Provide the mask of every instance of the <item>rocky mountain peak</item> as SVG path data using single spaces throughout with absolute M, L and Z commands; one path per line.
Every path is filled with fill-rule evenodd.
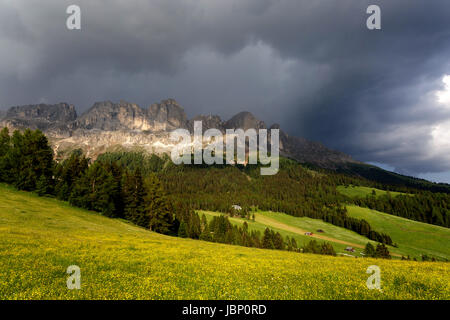
M 152 123 L 156 131 L 172 130 L 179 128 L 186 128 L 188 124 L 187 117 L 185 112 L 183 108 L 173 99 L 166 99 L 168 100 L 163 100 L 159 103 L 157 103 L 150 105 L 147 111 L 148 118 Z
M 111 101 L 97 102 L 78 118 L 74 106 L 66 103 L 18 106 L 10 108 L 2 120 L 0 116 L 0 127 L 6 126 L 12 129 L 39 129 L 47 135 L 52 143 L 56 154 L 76 148 L 82 148 L 89 157 L 94 157 L 112 148 L 142 148 L 150 153 L 170 152 L 170 143 L 169 136 L 171 131 L 180 128 L 187 128 L 193 131 L 193 123 L 197 120 L 202 121 L 203 131 L 213 128 L 220 129 L 224 134 L 226 129 L 267 129 L 266 124 L 249 112 L 240 112 L 224 123 L 218 115 L 199 115 L 188 121 L 185 111 L 175 99 L 167 99 L 151 105 L 145 110 L 138 105 L 122 100 L 118 104 Z M 293 158 L 301 162 L 313 163 L 322 167 L 331 168 L 337 165 L 355 161 L 349 156 L 341 152 L 328 149 L 320 143 L 292 136 L 280 130 L 280 153 L 285 156 Z M 273 124 L 269 129 L 280 129 L 279 124 Z
M 38 129 L 45 132 L 57 133 L 61 135 L 68 135 L 71 129 L 73 122 L 78 117 L 74 106 L 66 103 L 60 103 L 58 104 L 41 104 L 18 106 L 11 107 L 6 113 L 0 123 L 0 127 L 8 127 L 11 129 L 23 129 L 27 128 L 34 129 Z
M 196 116 L 190 120 L 188 126 L 190 131 L 193 132 L 194 122 L 197 121 L 201 121 L 202 123 L 202 128 L 203 132 L 209 129 L 217 129 L 223 132 L 224 132 L 223 122 L 220 116 L 216 115 L 199 115 L 197 116 Z
M 145 111 L 136 104 L 130 103 L 122 100 L 118 103 L 114 103 L 110 101 L 97 102 L 77 120 L 78 127 L 86 129 L 96 129 L 108 131 L 125 130 L 150 130 L 150 125 L 146 115 Z
M 267 129 L 267 128 L 266 124 L 262 121 L 257 119 L 252 113 L 246 111 L 238 113 L 229 120 L 225 122 L 224 127 L 227 129 L 235 129 L 239 128 L 245 130 L 247 130 L 251 128 L 258 130 L 259 129 Z
M 52 104 L 39 104 L 33 105 L 15 106 L 10 108 L 6 113 L 6 117 L 10 119 L 15 119 L 28 120 L 33 119 L 37 121 L 58 122 L 56 121 L 67 122 L 73 121 L 77 118 L 77 114 L 74 106 L 66 103 Z

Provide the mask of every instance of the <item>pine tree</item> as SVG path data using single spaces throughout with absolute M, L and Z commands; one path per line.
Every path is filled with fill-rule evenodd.
M 264 232 L 263 238 L 262 241 L 262 247 L 268 249 L 275 249 L 275 247 L 273 241 L 273 236 L 271 230 L 268 228 L 266 228 Z
M 286 238 L 287 250 L 289 251 L 293 251 L 292 243 L 290 238 L 287 236 Z
M 297 243 L 294 237 L 292 237 L 291 240 L 291 246 L 293 250 L 293 251 L 297 251 L 298 249 Z
M 0 131 L 0 182 L 3 181 L 8 182 L 9 179 L 10 181 L 10 168 L 9 164 L 7 160 L 7 156 L 9 153 L 11 149 L 11 139 L 10 137 L 8 128 L 5 127 L 5 128 Z
M 70 194 L 76 180 L 80 178 L 83 173 L 88 169 L 89 160 L 83 156 L 81 150 L 76 150 L 72 152 L 70 157 L 57 165 L 55 171 L 55 177 L 56 181 L 55 192 L 58 199 L 68 201 Z
M 98 162 L 93 163 L 75 184 L 68 201 L 73 205 L 90 210 L 100 212 L 106 216 L 115 217 L 116 212 L 113 198 L 121 196 L 117 192 L 117 187 L 116 182 L 111 173 L 106 170 L 102 163 Z
M 326 242 L 321 245 L 321 251 L 320 253 L 325 255 L 329 255 L 336 256 L 336 253 L 333 246 L 330 243 Z
M 378 244 L 375 250 L 375 257 L 385 258 L 386 259 L 390 259 L 391 257 L 387 247 L 382 243 Z
M 54 167 L 53 156 L 53 152 L 44 134 L 40 130 L 32 131 L 28 129 L 22 134 L 16 130 L 11 138 L 12 146 L 6 157 L 6 161 L 10 167 L 10 176 L 7 182 L 12 183 L 20 190 L 32 191 L 36 190 L 36 183 L 43 174 L 49 183 L 48 189 L 53 190 L 53 171 Z
M 144 198 L 145 204 L 145 209 L 150 219 L 148 227 L 153 231 L 165 234 L 169 233 L 174 220 L 173 217 L 171 204 L 166 196 L 159 180 L 154 174 L 150 174 L 149 178 L 146 180 L 145 184 L 147 193 Z
M 149 228 L 150 218 L 148 212 L 146 211 L 144 197 L 145 199 L 146 192 L 143 179 L 140 170 L 136 169 L 135 171 L 131 172 L 127 171 L 123 176 L 121 184 L 122 184 L 122 195 L 124 206 L 124 218 L 140 226 Z
M 39 196 L 43 196 L 50 193 L 50 188 L 48 187 L 52 184 L 49 181 L 48 177 L 44 176 L 46 175 L 41 175 L 39 179 L 36 184 L 36 192 Z
M 212 241 L 210 231 L 208 224 L 206 224 L 203 229 L 201 234 L 200 235 L 199 239 L 201 240 L 208 241 Z M 181 226 L 180 227 L 181 229 Z
M 302 248 L 304 253 L 314 253 L 318 254 L 321 253 L 321 248 L 317 242 L 316 240 L 311 240 Z
M 205 214 L 203 214 L 201 220 L 201 227 L 202 233 L 208 226 L 208 224 L 207 219 Z
M 188 237 L 186 227 L 186 225 L 184 221 L 181 221 L 178 231 L 178 237 L 186 238 Z
M 190 212 L 190 215 L 188 221 L 188 236 L 193 239 L 199 239 L 201 232 L 201 224 L 200 219 L 197 213 L 194 212 Z
M 123 198 L 121 195 L 122 185 L 122 179 L 124 172 L 123 168 L 116 162 L 108 163 L 102 162 L 105 169 L 107 171 L 113 176 L 114 182 L 112 191 L 115 196 L 113 197 L 114 207 L 114 216 L 117 217 L 123 218 L 124 206 Z
M 284 246 L 285 246 L 283 239 L 280 233 L 278 232 L 274 234 L 273 240 L 273 244 L 275 248 L 276 249 L 280 250 L 284 250 Z
M 375 255 L 375 249 L 371 243 L 369 242 L 368 242 L 365 247 L 364 252 L 365 256 L 370 257 L 374 257 Z

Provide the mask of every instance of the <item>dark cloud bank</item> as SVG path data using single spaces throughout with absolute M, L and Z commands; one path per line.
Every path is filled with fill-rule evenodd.
M 189 116 L 201 113 L 218 114 L 226 118 L 239 111 L 248 110 L 269 123 L 278 122 L 289 133 L 320 141 L 331 147 L 347 152 L 358 160 L 384 163 L 403 173 L 414 174 L 450 171 L 450 100 L 445 100 L 443 76 L 450 73 L 450 2 L 446 0 L 388 0 L 384 1 L 340 0 L 261 0 L 53 1 L 0 1 L 0 107 L 43 102 L 53 103 L 64 101 L 75 104 L 81 113 L 96 101 L 124 99 L 145 106 L 168 97 L 176 98 L 185 108 Z M 82 31 L 70 31 L 65 28 L 66 9 L 69 4 L 79 4 L 82 10 Z M 382 31 L 371 31 L 366 28 L 366 8 L 371 4 L 378 4 L 382 11 Z

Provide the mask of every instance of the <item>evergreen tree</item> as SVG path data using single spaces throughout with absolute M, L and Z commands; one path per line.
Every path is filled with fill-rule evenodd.
M 280 233 L 278 231 L 273 237 L 273 244 L 275 248 L 276 249 L 280 250 L 284 250 L 285 245 L 282 237 Z
M 200 219 L 197 213 L 193 212 L 192 212 L 189 217 L 188 224 L 188 236 L 193 239 L 199 239 L 201 232 L 201 224 Z
M 201 220 L 201 227 L 202 233 L 208 226 L 208 224 L 207 219 L 205 214 L 203 214 Z
M 297 251 L 298 249 L 297 243 L 294 237 L 292 237 L 291 240 L 291 246 L 293 251 Z
M 124 172 L 123 167 L 119 166 L 117 162 L 108 163 L 106 162 L 102 162 L 103 165 L 108 172 L 112 175 L 114 181 L 112 193 L 117 196 L 113 197 L 114 207 L 114 216 L 117 217 L 123 218 L 124 207 L 124 203 L 123 198 L 121 195 L 122 185 L 122 180 Z
M 286 246 L 288 251 L 293 251 L 292 243 L 290 238 L 287 236 L 286 239 Z
M 103 164 L 97 161 L 93 164 L 88 169 L 75 184 L 68 201 L 73 205 L 90 210 L 100 212 L 106 216 L 115 217 L 116 211 L 114 203 L 114 197 L 120 197 L 120 195 L 117 191 L 117 186 L 116 181 L 111 173 L 106 170 Z
M 375 249 L 371 243 L 369 242 L 368 242 L 365 247 L 364 252 L 365 256 L 370 257 L 374 257 L 375 255 Z
M 329 255 L 336 256 L 336 253 L 333 246 L 330 243 L 326 242 L 321 245 L 321 251 L 320 253 L 325 255 Z
M 7 182 L 11 179 L 10 174 L 10 168 L 9 164 L 7 160 L 7 155 L 9 154 L 11 147 L 11 139 L 10 137 L 8 128 L 5 127 L 5 128 L 0 131 L 0 182 Z
M 151 230 L 160 233 L 166 234 L 170 232 L 170 229 L 174 221 L 172 211 L 173 210 L 171 204 L 166 196 L 159 180 L 154 174 L 150 174 L 149 178 L 145 182 L 147 193 L 144 198 L 145 204 L 145 209 L 150 218 L 148 226 Z
M 209 227 L 208 224 L 206 224 L 201 233 L 199 239 L 201 240 L 208 241 L 212 241 L 212 240 Z
M 39 179 L 36 184 L 36 191 L 39 196 L 43 196 L 51 193 L 51 189 L 50 188 L 51 182 L 49 179 L 49 177 L 44 176 L 46 175 L 41 175 Z
M 184 221 L 181 221 L 178 231 L 178 237 L 186 238 L 188 237 L 187 232 L 187 230 L 186 225 Z
M 321 248 L 317 242 L 316 240 L 311 240 L 301 249 L 303 249 L 303 253 L 311 253 L 320 254 L 321 252 Z
M 122 185 L 122 195 L 124 206 L 124 218 L 140 226 L 148 228 L 150 222 L 150 218 L 145 206 L 145 202 L 144 199 L 146 195 L 146 191 L 144 186 L 144 182 L 140 171 L 141 170 L 137 169 L 132 172 L 126 171 L 123 176 Z
M 55 188 L 55 192 L 58 199 L 66 201 L 69 199 L 70 193 L 73 187 L 76 180 L 80 178 L 83 173 L 88 169 L 89 160 L 83 156 L 81 150 L 75 150 L 68 159 L 61 162 L 56 166 L 55 173 L 56 184 Z
M 385 258 L 386 259 L 390 259 L 391 257 L 388 248 L 382 243 L 381 243 L 377 245 L 375 252 L 375 257 Z
M 40 130 L 32 131 L 28 129 L 22 134 L 17 130 L 13 133 L 12 140 L 12 146 L 7 155 L 6 160 L 11 169 L 9 173 L 10 178 L 6 181 L 12 183 L 20 190 L 32 191 L 36 190 L 36 184 L 42 175 L 48 182 L 48 190 L 53 190 L 53 171 L 54 167 L 53 156 L 53 152 L 44 134 Z
M 264 232 L 263 238 L 262 241 L 262 247 L 268 249 L 275 249 L 275 247 L 273 241 L 273 236 L 272 231 L 268 228 L 266 228 Z

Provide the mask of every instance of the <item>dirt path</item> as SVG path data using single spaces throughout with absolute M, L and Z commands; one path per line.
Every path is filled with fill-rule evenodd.
M 255 220 L 260 223 L 280 229 L 298 234 L 303 235 L 307 232 L 312 232 L 305 230 L 292 226 L 288 225 L 273 219 L 259 214 L 255 216 Z M 342 244 L 358 248 L 364 248 L 365 246 L 353 243 L 346 241 L 333 238 L 319 234 L 314 234 L 309 237 L 328 241 Z M 401 255 L 391 253 L 391 255 L 401 257 Z

